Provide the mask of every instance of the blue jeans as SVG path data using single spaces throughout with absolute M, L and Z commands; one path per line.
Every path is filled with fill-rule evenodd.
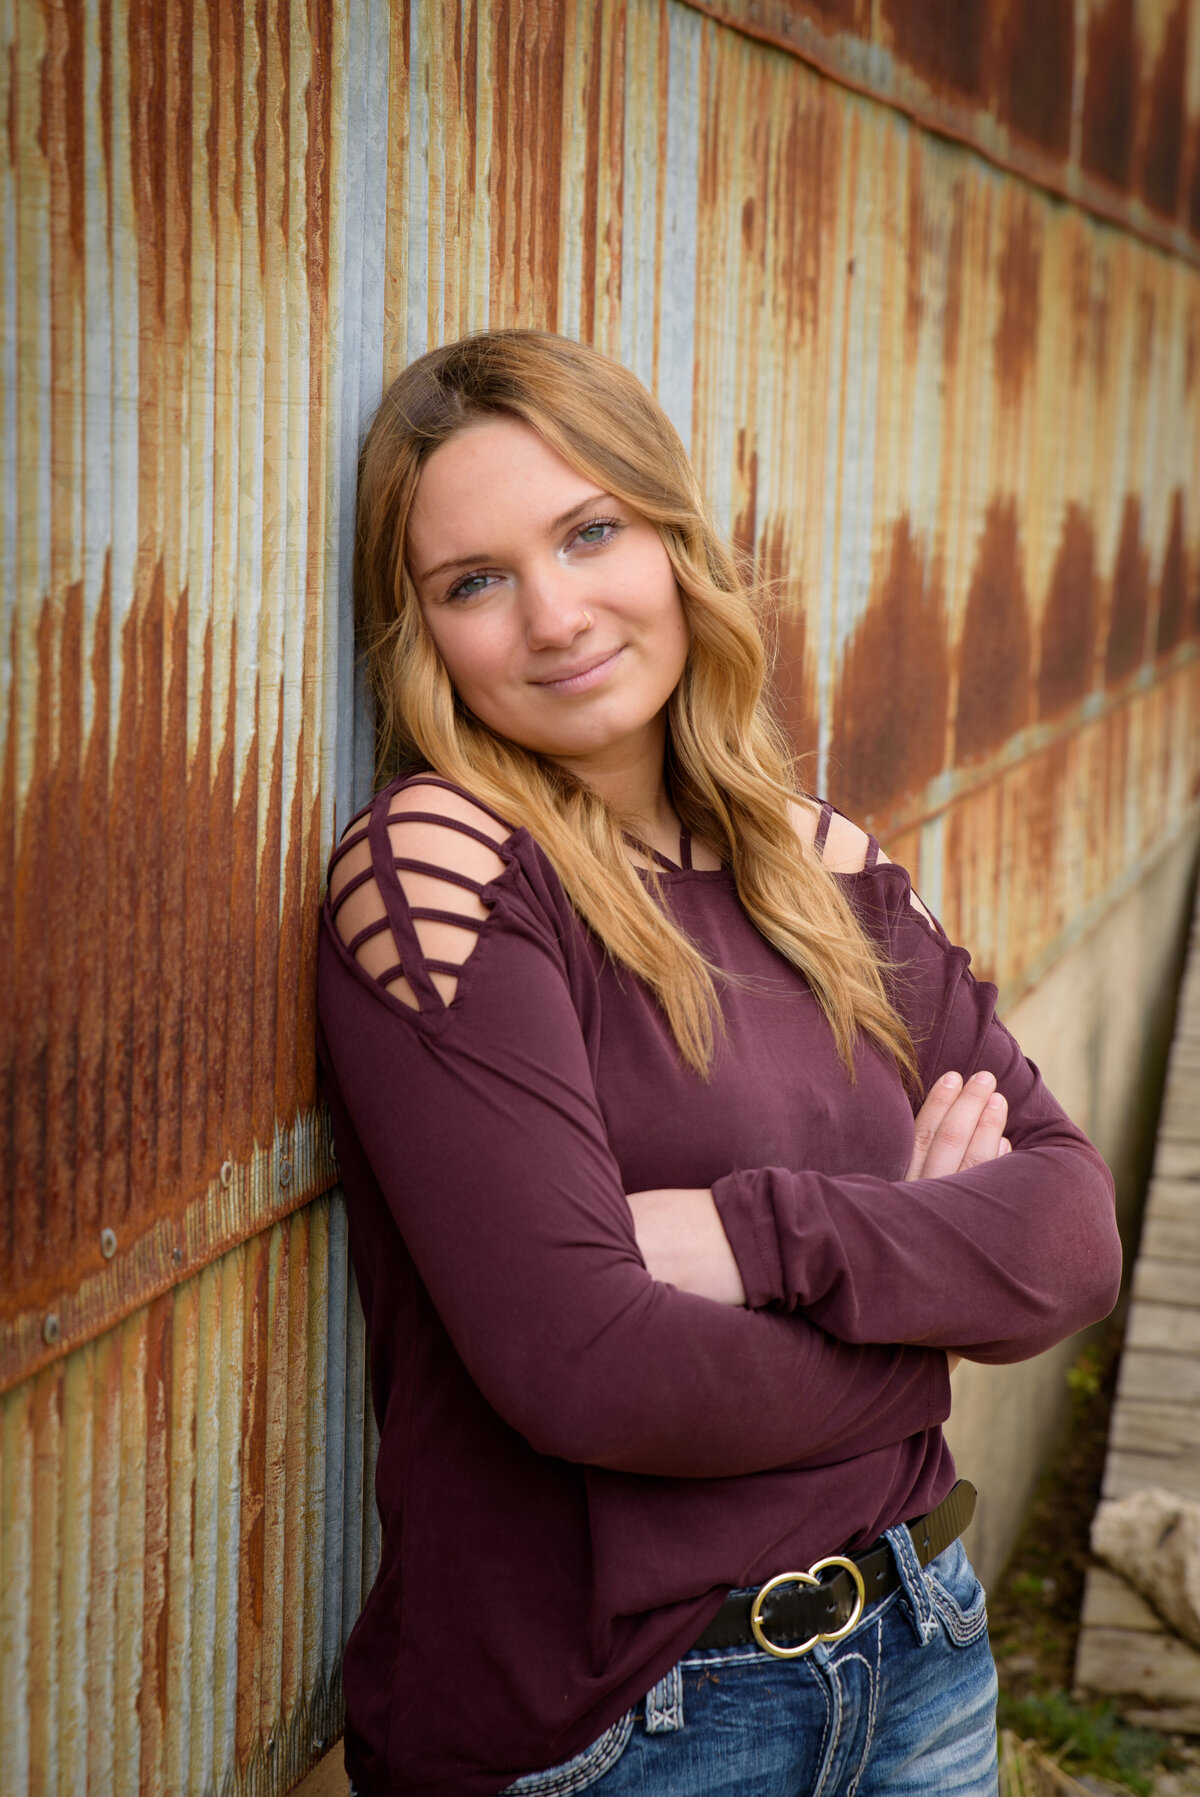
M 985 1597 L 961 1542 L 955 1542 L 922 1571 L 906 1530 L 889 1530 L 903 1585 L 867 1608 L 854 1632 L 833 1646 L 819 1644 L 805 1657 L 785 1661 L 751 1646 L 692 1651 L 638 1704 L 582 1753 L 557 1767 L 520 1778 L 507 1789 L 519 1797 L 571 1797 L 591 1791 L 598 1797 L 994 1797 L 998 1787 L 995 1720 L 996 1676 L 988 1642 Z

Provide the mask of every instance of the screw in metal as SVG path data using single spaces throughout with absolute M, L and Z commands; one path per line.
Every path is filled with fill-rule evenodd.
M 292 1176 L 292 1166 L 290 1160 L 285 1158 L 279 1163 L 278 1177 L 280 1186 L 285 1187 L 290 1184 Z
M 223 1162 L 219 1171 L 220 1184 L 227 1189 L 232 1185 L 234 1168 L 232 1160 L 227 1158 Z
M 175 1266 L 183 1264 L 184 1254 L 182 1247 L 177 1246 L 172 1249 L 172 1260 Z
M 101 1230 L 99 1240 L 100 1252 L 105 1259 L 111 1259 L 115 1254 L 117 1247 L 117 1238 L 115 1232 L 110 1227 L 106 1227 Z
M 55 1313 L 48 1313 L 44 1318 L 42 1330 L 44 1342 L 48 1345 L 52 1346 L 57 1344 L 61 1337 L 61 1326 L 59 1316 Z

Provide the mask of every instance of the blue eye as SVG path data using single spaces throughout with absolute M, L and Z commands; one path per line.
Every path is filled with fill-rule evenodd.
M 472 597 L 484 590 L 491 577 L 483 572 L 469 575 L 452 587 L 446 596 L 447 600 Z
M 614 519 L 595 519 L 582 526 L 577 533 L 577 540 L 587 546 L 597 546 L 603 543 L 622 526 Z

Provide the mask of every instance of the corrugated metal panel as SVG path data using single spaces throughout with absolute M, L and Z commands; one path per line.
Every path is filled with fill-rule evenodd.
M 0 1690 L 0 1783 L 10 1793 L 276 1793 L 288 1789 L 342 1728 L 339 1656 L 377 1563 L 377 1540 L 362 1529 L 363 1497 L 373 1478 L 375 1442 L 367 1418 L 361 1312 L 350 1282 L 341 1199 L 322 1199 L 239 1247 L 125 1322 L 31 1378 L 0 1402 L 0 1633 L 5 1655 Z
M 971 147 L 1007 169 L 1194 261 L 1200 257 L 1200 9 L 1193 0 L 688 0 L 699 10 L 763 42 L 782 48 L 858 91 L 899 109 L 921 124 Z
M 0 6 L 0 212 L 12 251 L 0 267 L 0 566 L 5 604 L 0 989 L 14 996 L 0 1156 L 0 1384 L 3 1402 L 0 1730 L 6 1790 L 96 1791 L 282 1789 L 337 1717 L 336 1663 L 377 1549 L 361 1310 L 349 1289 L 341 1204 L 322 1198 L 334 1171 L 313 1088 L 312 941 L 321 867 L 340 817 L 370 783 L 369 735 L 356 727 L 347 597 L 357 436 L 386 379 L 429 344 L 487 323 L 550 325 L 593 340 L 644 375 L 688 439 L 719 514 L 773 585 L 782 706 L 816 784 L 875 826 L 1010 997 L 1039 976 L 1196 814 L 1200 680 L 1200 275 L 1137 239 L 1149 216 L 1130 199 L 1119 230 L 1058 202 L 783 53 L 673 1 L 402 5 L 399 0 L 5 0 Z M 805 15 L 868 59 L 848 79 L 901 68 L 902 12 L 884 0 L 814 0 Z M 1117 0 L 1078 0 L 1071 156 L 1084 156 L 1084 36 L 1120 27 Z M 1167 42 L 1174 10 L 1138 7 L 1139 41 Z M 1195 113 L 1200 32 L 1188 31 L 1187 113 Z
M 332 16 L 327 6 L 21 3 L 6 9 L 2 69 L 9 126 L 4 238 L 15 245 L 2 322 L 13 428 L 5 485 L 6 602 L 14 676 L 4 695 L 5 863 L 14 912 L 0 951 L 0 979 L 16 997 L 4 1139 L 3 1384 L 55 1347 L 83 1339 L 241 1236 L 327 1187 L 333 1177 L 324 1125 L 314 1110 L 312 980 L 315 912 L 330 823 L 320 817 L 326 498 Z

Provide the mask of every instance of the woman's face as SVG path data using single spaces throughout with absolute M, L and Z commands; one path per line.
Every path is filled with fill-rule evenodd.
M 656 527 L 566 463 L 531 427 L 513 418 L 495 417 L 472 425 L 434 451 L 422 471 L 409 524 L 409 564 L 427 626 L 457 692 L 476 717 L 513 742 L 559 761 L 586 778 L 609 770 L 630 772 L 643 756 L 661 771 L 666 703 L 683 673 L 689 636 L 673 569 Z

